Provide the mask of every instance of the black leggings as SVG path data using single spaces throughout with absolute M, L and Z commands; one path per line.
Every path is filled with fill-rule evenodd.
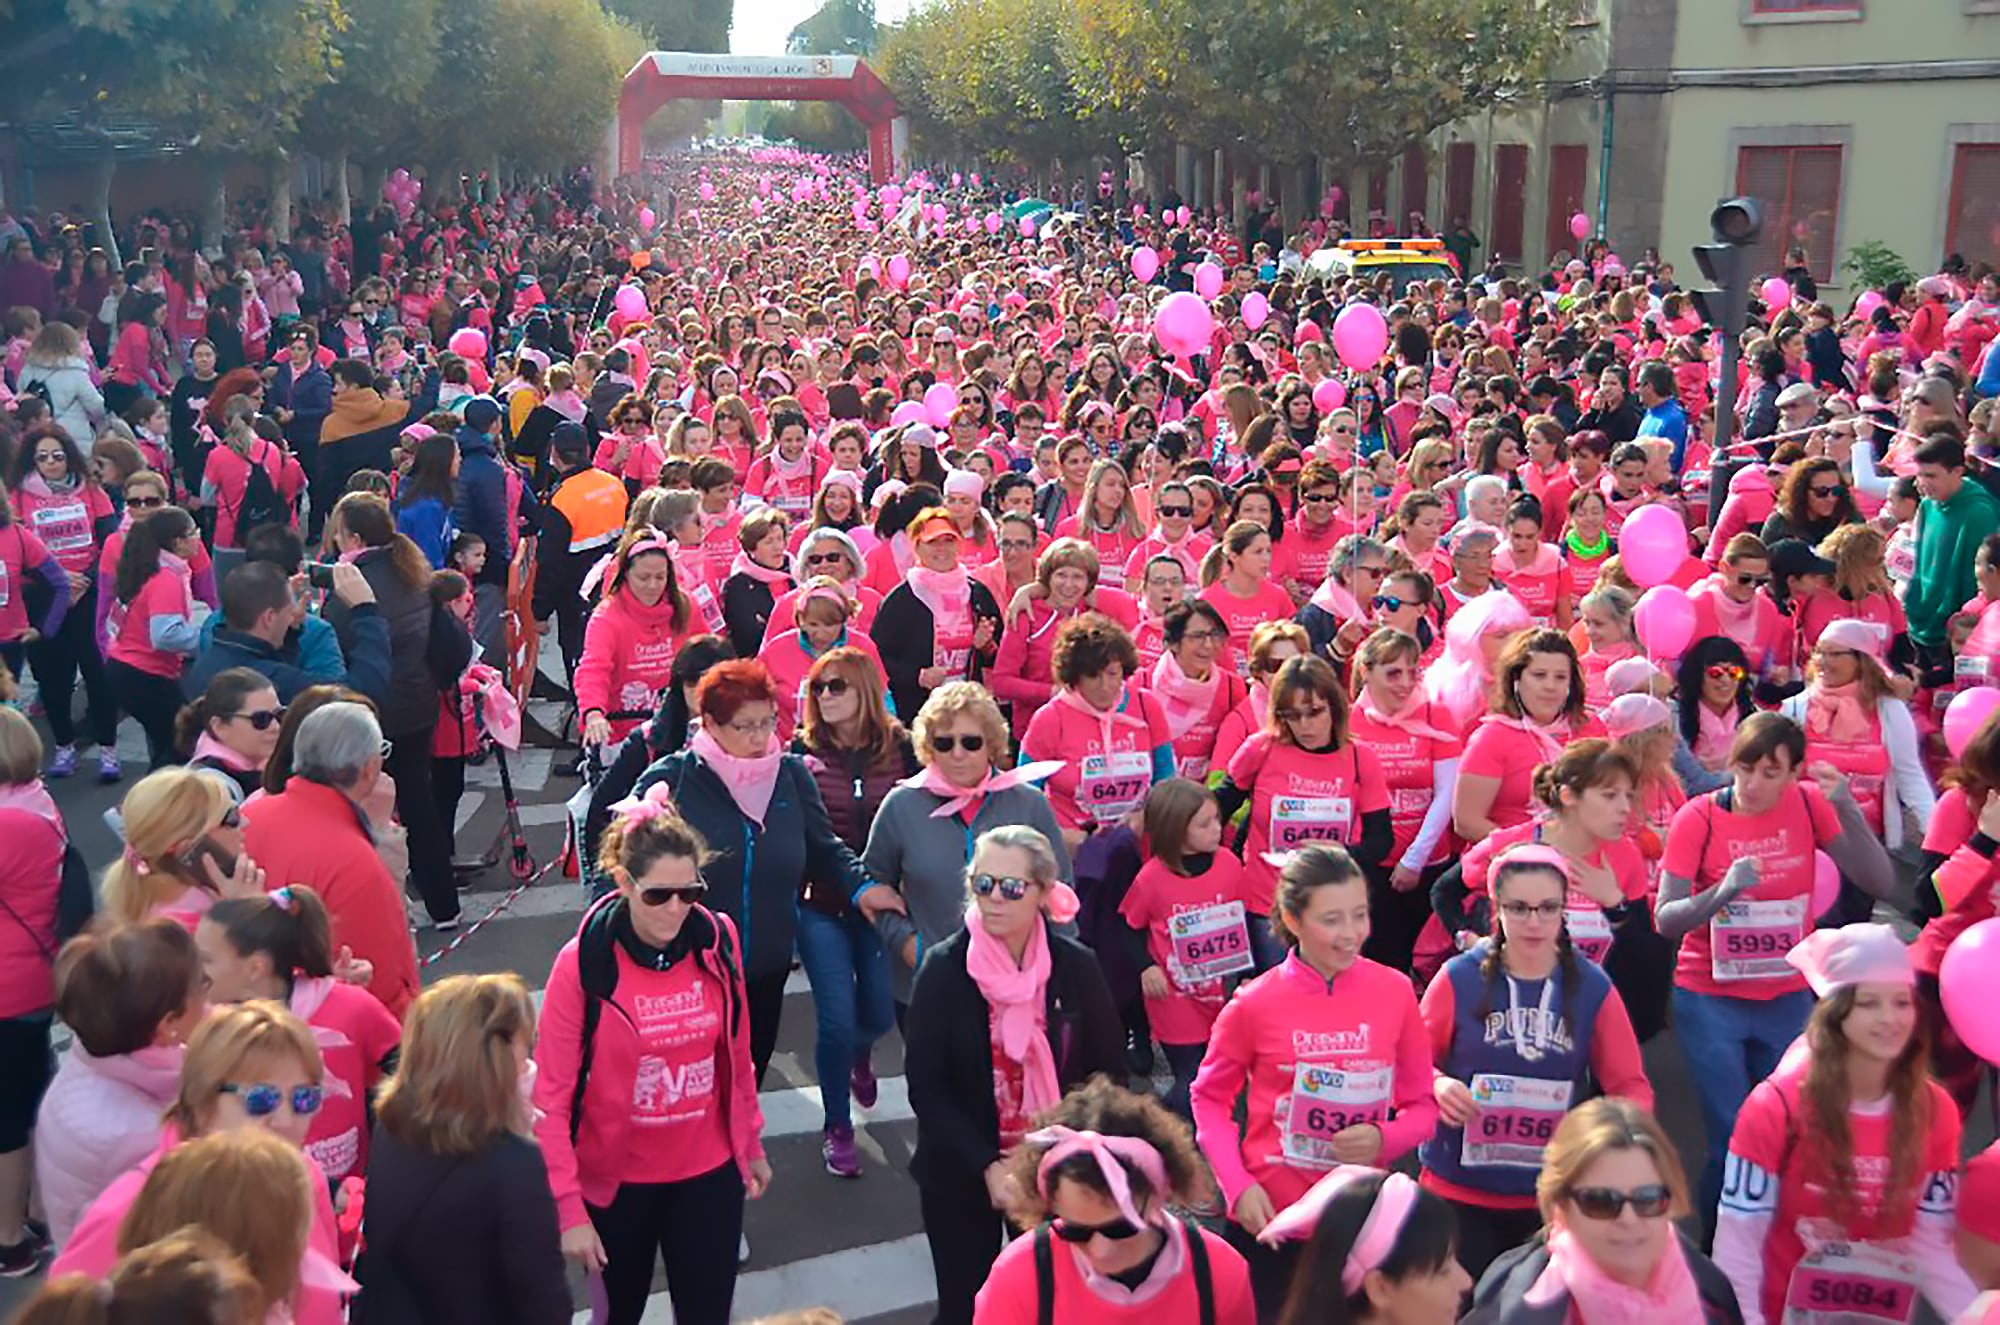
M 1448 1200 L 1457 1217 L 1457 1258 L 1476 1285 L 1494 1260 L 1506 1252 L 1529 1241 L 1541 1229 L 1543 1221 L 1538 1208 L 1500 1208 Z
M 456 853 L 455 828 L 457 813 L 465 788 L 467 760 L 464 756 L 432 756 L 429 762 L 433 791 L 446 840 L 452 853 Z
M 657 1255 L 663 1262 L 676 1325 L 729 1325 L 736 1279 L 746 1191 L 734 1159 L 706 1174 L 669 1184 L 621 1184 L 610 1206 L 586 1208 L 608 1259 L 601 1276 L 608 1307 L 604 1325 L 636 1325 L 645 1313 Z
M 1441 864 L 1428 867 L 1420 874 L 1417 886 L 1407 891 L 1395 891 L 1386 872 L 1378 878 L 1376 871 L 1367 871 L 1370 897 L 1370 934 L 1363 946 L 1363 955 L 1392 969 L 1406 973 L 1412 970 L 1414 952 L 1419 936 L 1433 913 L 1432 888 L 1447 866 Z
M 120 710 L 134 718 L 145 732 L 150 767 L 154 769 L 185 763 L 184 757 L 176 748 L 174 740 L 175 718 L 186 701 L 177 680 L 141 670 L 114 658 L 105 663 L 105 673 L 111 694 L 116 698 Z
M 948 1184 L 919 1184 L 920 1211 L 933 1265 L 936 1288 L 935 1325 L 971 1325 L 976 1294 L 986 1280 L 1005 1241 L 1007 1227 L 1001 1214 L 992 1207 L 984 1182 L 975 1176 Z
M 105 664 L 95 642 L 95 586 L 70 607 L 55 636 L 28 646 L 27 658 L 34 671 L 52 735 L 57 745 L 73 745 L 76 737 L 72 706 L 75 685 L 80 673 L 87 696 L 87 721 L 90 739 L 108 751 L 115 746 L 118 709 L 107 682 Z
M 385 769 L 395 782 L 396 813 L 407 833 L 410 880 L 434 922 L 457 917 L 460 905 L 451 866 L 452 846 L 447 824 L 440 817 L 438 800 L 432 784 L 432 760 L 430 752 L 434 731 L 433 727 L 396 736 Z
M 750 1045 L 757 1085 L 761 1088 L 771 1058 L 775 1050 L 782 1014 L 785 984 L 789 973 L 788 967 L 774 972 L 746 977 L 746 998 L 750 1029 Z

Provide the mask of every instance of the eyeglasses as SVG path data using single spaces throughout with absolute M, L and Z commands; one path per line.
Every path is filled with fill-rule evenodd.
M 59 450 L 37 451 L 34 455 L 34 460 L 38 463 L 53 461 L 65 461 L 67 458 L 64 452 Z
M 1336 503 L 1339 499 L 1337 493 L 1317 492 L 1308 492 L 1301 494 L 1300 501 L 1305 504 L 1320 505 Z
M 1657 1218 L 1667 1213 L 1672 1201 L 1671 1191 L 1664 1184 L 1649 1184 L 1636 1188 L 1628 1193 L 1609 1188 L 1592 1187 L 1575 1189 L 1568 1193 L 1568 1198 L 1583 1215 L 1594 1220 L 1607 1221 L 1617 1219 L 1628 1203 L 1640 1218 Z
M 266 731 L 282 722 L 287 711 L 284 706 L 278 708 L 253 712 L 240 712 L 230 715 L 227 720 L 241 720 L 249 723 L 256 730 L 260 732 Z
M 126 504 L 128 508 L 138 510 L 161 508 L 165 505 L 165 499 L 160 497 L 127 497 Z
M 218 1088 L 218 1094 L 238 1096 L 246 1114 L 253 1118 L 264 1118 L 276 1113 L 281 1106 L 288 1106 L 294 1116 L 308 1117 L 317 1113 L 323 1104 L 324 1088 L 314 1084 L 295 1086 L 288 1091 L 274 1084 L 224 1082 Z
M 1032 541 L 1003 539 L 997 544 L 1002 552 L 1019 552 L 1031 550 L 1033 546 Z
M 984 897 L 992 894 L 997 890 L 1002 899 L 1010 902 L 1022 900 L 1034 884 L 1034 880 L 1005 876 L 981 873 L 971 879 L 971 888 L 976 895 Z
M 1817 499 L 1837 498 L 1845 494 L 1846 489 L 1844 484 L 1835 484 L 1828 486 L 1811 486 L 1808 491 L 1810 496 Z
M 1736 574 L 1733 578 L 1738 587 L 1760 587 L 1770 583 L 1772 578 L 1769 574 L 1754 575 Z
M 1306 707 L 1277 710 L 1277 715 L 1283 722 L 1294 723 L 1317 719 L 1330 712 L 1330 706 L 1323 702 Z
M 932 748 L 936 753 L 949 754 L 956 748 L 961 748 L 970 753 L 975 753 L 983 749 L 986 740 L 982 734 L 967 734 L 955 736 L 946 734 L 932 736 L 930 743 Z
M 638 889 L 637 895 L 641 903 L 649 907 L 660 907 L 671 901 L 679 901 L 688 906 L 693 906 L 701 901 L 707 890 L 705 882 L 684 886 L 649 886 Z
M 1177 505 L 1173 506 L 1162 505 L 1156 508 L 1159 515 L 1162 519 L 1173 518 L 1191 518 L 1194 512 L 1192 505 L 1184 506 Z
M 1531 917 L 1540 920 L 1555 920 L 1561 917 L 1565 909 L 1563 901 L 1556 901 L 1534 904 L 1516 901 L 1511 901 L 1501 904 L 1501 910 L 1509 919 L 1524 920 Z
M 746 737 L 752 737 L 773 734 L 777 729 L 778 721 L 775 714 L 771 717 L 750 722 L 732 721 L 726 725 L 730 731 Z
M 1184 632 L 1181 638 L 1182 642 L 1189 643 L 1212 643 L 1225 639 L 1227 634 L 1210 629 L 1195 630 L 1191 629 Z
M 1727 680 L 1734 684 L 1740 684 L 1746 675 L 1744 668 L 1731 664 L 1711 664 L 1706 669 L 1706 677 L 1711 680 Z
M 1052 1220 L 1051 1229 L 1056 1236 L 1066 1242 L 1079 1245 L 1087 1243 L 1096 1237 L 1101 1236 L 1113 1241 L 1125 1241 L 1137 1236 L 1143 1231 L 1141 1227 L 1121 1217 L 1101 1225 L 1084 1225 L 1059 1218 Z
M 1356 576 L 1367 576 L 1379 579 L 1387 575 L 1387 567 L 1380 565 L 1357 565 L 1352 567 L 1350 573 Z
M 846 553 L 837 549 L 830 552 L 819 552 L 808 554 L 805 559 L 805 564 L 809 566 L 828 565 L 836 565 L 848 560 Z
M 850 688 L 847 679 L 839 677 L 811 681 L 810 690 L 814 696 L 838 696 L 846 694 Z
M 1397 612 L 1407 605 L 1417 605 L 1414 600 L 1406 600 L 1399 595 L 1389 594 L 1379 594 L 1372 597 L 1371 604 L 1376 611 Z

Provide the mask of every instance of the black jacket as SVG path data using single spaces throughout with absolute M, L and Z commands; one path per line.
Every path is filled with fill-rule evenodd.
M 1470 1312 L 1461 1319 L 1460 1325 L 1565 1325 L 1571 1318 L 1571 1303 L 1567 1296 L 1542 1305 L 1528 1305 L 1523 1298 L 1549 1264 L 1549 1254 L 1540 1234 L 1534 1240 L 1505 1252 L 1492 1263 L 1476 1287 Z M 1730 1280 L 1683 1235 L 1680 1242 L 1702 1299 L 1703 1312 L 1701 1321 L 1679 1321 L 1672 1325 L 1742 1325 L 1743 1318 Z
M 1591 409 L 1579 416 L 1576 431 L 1595 430 L 1604 432 L 1614 445 L 1634 440 L 1643 419 L 1643 413 L 1634 396 L 1628 394 L 1617 409 L 1608 411 L 1598 408 Z
M 788 970 L 792 956 L 800 894 L 808 876 L 851 898 L 870 882 L 859 857 L 834 833 L 817 785 L 800 755 L 783 754 L 776 785 L 761 828 L 743 814 L 719 777 L 691 751 L 681 751 L 659 758 L 638 780 L 633 794 L 643 794 L 652 784 L 665 781 L 682 816 L 715 854 L 701 869 L 709 888 L 706 905 L 734 920 L 741 938 L 747 978 Z
M 962 930 L 926 953 L 910 998 L 909 1024 L 904 1028 L 903 1070 L 910 1083 L 910 1110 L 917 1117 L 917 1149 L 910 1159 L 910 1176 L 930 1187 L 979 1182 L 988 1165 L 1000 1157 L 1000 1109 L 993 1099 L 993 1041 L 987 1002 L 965 965 L 972 943 Z M 1056 1078 L 1066 1091 L 1102 1071 L 1122 1081 L 1126 1034 L 1094 952 L 1074 940 L 1046 929 L 1049 946 L 1048 1035 L 1056 1060 Z
M 572 1315 L 556 1209 L 543 1156 L 532 1140 L 511 1136 L 476 1154 L 462 1157 L 432 1155 L 407 1145 L 378 1125 L 372 1137 L 367 1178 L 367 1245 L 357 1274 L 365 1288 L 352 1318 L 361 1325 L 566 1325 Z
M 920 670 L 933 665 L 935 644 L 932 613 L 905 582 L 886 596 L 869 631 L 880 654 L 897 713 L 912 721 L 931 692 L 917 681 Z M 973 652 L 967 678 L 979 681 L 996 657 L 1001 623 L 1000 609 L 987 587 L 975 578 L 971 582 L 971 610 L 976 624 L 982 618 L 995 621 L 994 647 L 985 652 Z
M 470 640 L 454 617 L 441 610 L 434 613 L 428 586 L 413 587 L 406 584 L 392 562 L 389 548 L 369 548 L 354 560 L 374 591 L 380 616 L 387 622 L 390 648 L 388 692 L 381 705 L 380 722 L 385 737 L 401 740 L 434 730 L 440 712 L 438 674 L 456 676 L 470 660 Z M 357 613 L 331 597 L 323 610 L 327 620 L 335 627 L 345 657 L 353 657 L 361 646 Z M 433 649 L 433 622 L 457 627 Z
M 737 658 L 755 658 L 764 643 L 766 627 L 775 605 L 775 596 L 770 584 L 746 574 L 736 572 L 725 580 L 722 591 L 722 606 L 729 640 Z
M 259 637 L 225 627 L 219 628 L 182 678 L 183 691 L 191 701 L 201 696 L 216 673 L 229 668 L 247 668 L 269 679 L 283 704 L 289 704 L 304 689 L 327 681 L 300 668 L 295 637 L 288 640 L 286 650 L 275 649 Z M 346 638 L 342 640 L 346 671 L 337 681 L 367 696 L 379 706 L 388 701 L 391 652 L 389 630 L 376 604 L 363 603 L 348 614 Z

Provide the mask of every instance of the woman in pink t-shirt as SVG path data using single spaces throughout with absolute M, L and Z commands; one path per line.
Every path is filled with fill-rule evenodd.
M 1890 898 L 1896 885 L 1893 864 L 1840 773 L 1826 763 L 1806 765 L 1807 733 L 1782 714 L 1759 712 L 1741 722 L 1730 755 L 1731 785 L 1689 801 L 1676 815 L 1668 833 L 1654 918 L 1661 937 L 1680 943 L 1672 1002 L 1674 1023 L 1689 1052 L 1708 1145 L 1698 1209 L 1713 1210 L 1721 1192 L 1724 1145 L 1752 1084 L 1769 1075 L 1801 1031 L 1813 1001 L 1803 979 L 1784 957 L 1807 934 L 1826 898 L 1815 899 L 1815 850 L 1826 852 L 1846 880 L 1878 900 Z
M 1125 588 L 1125 565 L 1146 537 L 1146 530 L 1133 499 L 1130 481 L 1121 465 L 1114 460 L 1100 459 L 1091 464 L 1076 512 L 1059 521 L 1052 530 L 1056 537 L 1078 537 L 1098 551 L 1101 581 L 1113 588 Z
M 1206 601 L 1174 603 L 1160 620 L 1160 653 L 1148 669 L 1143 660 L 1139 681 L 1160 704 L 1172 742 L 1177 775 L 1201 781 L 1215 763 L 1220 726 L 1246 698 L 1247 686 L 1226 664 L 1227 628 L 1219 613 Z M 1153 574 L 1165 579 L 1176 571 L 1171 558 L 1160 558 L 1152 569 Z
M 1056 633 L 1051 664 L 1055 688 L 1049 701 L 1035 711 L 1021 740 L 1021 762 L 1058 761 L 1064 766 L 1046 782 L 1046 793 L 1072 853 L 1090 833 L 1134 820 L 1151 784 L 1174 774 L 1172 744 L 1159 700 L 1127 681 L 1137 670 L 1137 652 L 1123 628 L 1097 613 L 1087 613 L 1063 624 Z
M 1758 536 L 1745 533 L 1732 538 L 1724 550 L 1718 569 L 1688 592 L 1695 609 L 1694 639 L 1725 634 L 1741 647 L 1754 677 L 1781 683 L 1790 679 L 1786 662 L 1791 628 L 1765 589 L 1771 582 L 1770 551 Z
M 1219 559 L 1221 574 L 1199 596 L 1216 607 L 1227 624 L 1232 655 L 1238 660 L 1239 674 L 1247 674 L 1252 630 L 1266 622 L 1291 620 L 1295 609 L 1287 592 L 1270 578 L 1273 544 L 1264 526 L 1244 519 L 1231 524 L 1209 556 Z
M 1568 638 L 1555 630 L 1528 630 L 1512 636 L 1494 665 L 1494 706 L 1467 735 L 1452 807 L 1455 833 L 1468 845 L 1481 841 L 1496 830 L 1523 822 L 1529 817 L 1535 768 L 1558 758 L 1569 741 L 1597 729 L 1585 707 L 1582 669 Z

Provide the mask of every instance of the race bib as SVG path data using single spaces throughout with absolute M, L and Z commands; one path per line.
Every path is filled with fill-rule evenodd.
M 1207 757 L 1202 755 L 1188 755 L 1177 758 L 1177 772 L 1179 776 L 1196 781 L 1204 781 L 1210 762 Z
M 1274 798 L 1271 838 L 1274 848 L 1291 851 L 1311 842 L 1344 842 L 1350 839 L 1353 822 L 1353 803 L 1350 798 L 1340 797 L 1318 798 L 1282 796 Z
M 1567 1111 L 1573 1090 L 1571 1082 L 1480 1072 L 1469 1082 L 1476 1112 L 1463 1131 L 1461 1158 L 1466 1166 L 1501 1166 L 1540 1169 L 1544 1147 Z
M 32 521 L 37 535 L 52 554 L 91 546 L 93 542 L 87 508 L 81 503 L 70 503 L 59 506 L 41 506 L 33 512 Z
M 1710 922 L 1712 976 L 1719 982 L 1778 977 L 1793 972 L 1784 957 L 1804 936 L 1807 899 L 1799 898 L 1764 901 L 1749 900 L 1730 902 Z
M 1126 817 L 1143 802 L 1151 783 L 1152 764 L 1150 756 L 1142 752 L 1123 752 L 1104 755 L 1087 755 L 1082 759 L 1078 801 L 1084 811 L 1100 824 L 1114 823 Z
M 1880 1322 L 1908 1322 L 1913 1318 L 1918 1299 L 1918 1269 L 1913 1259 L 1867 1243 L 1828 1242 L 1804 1256 L 1794 1270 L 1787 1288 L 1783 1325 L 1875 1325 Z
M 1253 968 L 1245 906 L 1241 901 L 1230 901 L 1178 913 L 1168 920 L 1168 936 L 1172 955 L 1182 977 L 1189 984 L 1216 979 Z
M 1953 664 L 1953 675 L 1956 680 L 1971 685 L 1992 685 L 1991 659 L 1983 656 L 1962 656 L 1955 657 Z
M 723 614 L 710 588 L 704 584 L 695 587 L 690 595 L 702 617 L 705 626 L 710 633 L 722 633 L 725 627 Z
M 1347 1128 L 1364 1124 L 1380 1124 L 1387 1116 L 1393 1069 L 1354 1070 L 1323 1063 L 1300 1062 L 1295 1065 L 1295 1077 L 1281 1147 L 1286 1160 L 1313 1167 L 1332 1168 L 1338 1163 L 1332 1150 L 1332 1138 Z
M 1572 894 L 1564 914 L 1567 931 L 1576 950 L 1592 962 L 1602 965 L 1612 946 L 1614 936 L 1611 924 L 1605 912 L 1593 903 Z
M 935 649 L 934 654 L 935 665 L 944 669 L 948 674 L 948 679 L 961 680 L 966 678 L 969 667 L 971 652 L 970 647 L 960 648 L 943 647 Z
M 1435 796 L 1434 787 L 1427 785 L 1418 787 L 1393 787 L 1389 789 L 1390 807 L 1392 819 L 1420 818 L 1428 813 Z

